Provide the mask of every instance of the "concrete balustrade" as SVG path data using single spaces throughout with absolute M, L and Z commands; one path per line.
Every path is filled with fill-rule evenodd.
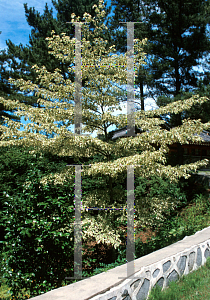
M 51 291 L 39 296 L 30 298 L 36 300 L 119 300 L 142 300 L 147 299 L 151 288 L 157 284 L 163 288 L 167 287 L 170 281 L 176 280 L 180 277 L 189 273 L 197 269 L 202 265 L 204 265 L 208 256 L 210 256 L 210 226 L 190 236 L 187 236 L 182 240 L 164 248 L 142 257 L 135 260 L 135 265 L 134 274 L 127 278 L 127 264 L 122 265 L 102 273 L 80 281 Z

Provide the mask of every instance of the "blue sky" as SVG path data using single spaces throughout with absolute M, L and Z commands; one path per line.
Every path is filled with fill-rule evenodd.
M 0 26 L 0 31 L 2 31 L 0 38 L 0 49 L 6 49 L 6 40 L 10 39 L 13 43 L 17 44 L 17 45 L 21 43 L 25 46 L 29 41 L 29 35 L 32 28 L 28 24 L 26 20 L 24 7 L 23 4 L 26 3 L 28 4 L 28 7 L 33 7 L 37 10 L 42 14 L 44 10 L 45 4 L 46 2 L 49 8 L 53 7 L 51 0 L 13 0 L 9 1 L 0 1 L 0 17 L 1 21 Z M 54 8 L 54 17 L 56 17 L 56 12 Z
M 18 45 L 21 43 L 24 45 L 29 44 L 29 35 L 31 32 L 32 27 L 29 26 L 26 20 L 24 7 L 23 4 L 26 3 L 28 4 L 28 8 L 33 7 L 42 14 L 44 10 L 46 2 L 49 8 L 53 8 L 53 15 L 56 19 L 56 14 L 57 12 L 52 4 L 51 0 L 14 0 L 6 1 L 0 0 L 0 21 L 1 19 L 0 27 L 0 31 L 3 31 L 0 35 L 0 50 L 7 49 L 6 40 L 10 39 L 14 44 Z M 145 106 L 146 110 L 150 109 L 154 109 L 156 107 L 155 103 L 153 99 L 146 99 Z M 126 110 L 126 105 L 122 105 L 123 111 L 114 111 L 114 115 L 116 115 L 120 112 L 121 113 L 126 113 L 127 109 Z M 109 126 L 108 131 L 115 129 L 115 126 Z M 108 0 L 106 5 L 110 6 L 112 0 Z M 96 132 L 91 135 L 96 136 Z M 126 88 L 126 86 L 123 87 Z

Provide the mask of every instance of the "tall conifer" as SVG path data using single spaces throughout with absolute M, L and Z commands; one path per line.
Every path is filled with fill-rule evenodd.
M 209 0 L 169 0 L 165 1 L 159 0 L 132 1 L 128 0 L 112 0 L 111 5 L 115 6 L 114 15 L 111 20 L 113 36 L 119 40 L 116 46 L 116 50 L 126 51 L 126 31 L 113 31 L 118 25 L 118 28 L 122 26 L 119 22 L 126 22 L 130 21 L 137 22 L 141 21 L 141 24 L 135 24 L 135 38 L 148 38 L 148 47 L 144 50 L 147 52 L 149 61 L 149 73 L 143 73 L 140 81 L 148 84 L 150 92 L 149 95 L 155 99 L 158 97 L 157 103 L 159 107 L 171 102 L 181 99 L 184 95 L 183 91 L 192 92 L 198 88 L 198 84 L 201 73 L 200 69 L 194 70 L 200 64 L 199 59 L 206 57 L 209 52 L 210 46 L 209 38 L 207 32 L 207 26 L 210 22 L 210 4 Z M 171 116 L 170 121 L 172 126 L 180 125 L 182 119 L 188 115 L 184 112 L 176 116 Z M 147 80 L 152 74 L 152 80 Z M 205 78 L 208 74 L 203 74 Z
M 56 59 L 53 55 L 48 53 L 49 50 L 47 44 L 46 38 L 51 36 L 52 29 L 57 34 L 65 33 L 72 38 L 75 36 L 75 26 L 66 22 L 71 22 L 71 14 L 74 13 L 80 17 L 81 23 L 84 12 L 87 12 L 93 16 L 96 12 L 92 8 L 93 4 L 98 4 L 98 0 L 87 0 L 89 1 L 80 0 L 75 1 L 67 0 L 51 1 L 57 11 L 57 18 L 53 18 L 53 8 L 49 9 L 47 3 L 46 3 L 44 11 L 42 15 L 33 7 L 28 8 L 28 4 L 24 4 L 25 14 L 27 22 L 32 28 L 29 37 L 29 45 L 16 45 L 10 40 L 6 41 L 8 49 L 0 52 L 0 96 L 6 98 L 15 99 L 33 106 L 37 106 L 38 97 L 35 96 L 35 93 L 30 94 L 26 92 L 22 93 L 16 88 L 8 83 L 9 76 L 10 77 L 17 79 L 23 78 L 25 80 L 29 80 L 36 84 L 37 83 L 35 71 L 31 67 L 36 64 L 40 67 L 45 65 L 48 71 L 53 72 L 57 67 L 61 72 L 65 79 L 69 78 L 72 81 L 74 81 L 74 72 L 69 73 L 68 65 Z M 0 108 L 0 117 L 3 122 L 2 116 L 12 117 L 4 110 L 7 109 L 1 105 Z M 102 33 L 101 35 L 110 41 L 110 36 L 107 30 Z M 106 14 L 109 14 L 111 9 L 105 7 Z M 82 85 L 84 86 L 87 79 L 83 78 Z M 91 30 L 95 27 L 91 23 Z M 105 17 L 101 22 L 101 23 L 105 22 Z

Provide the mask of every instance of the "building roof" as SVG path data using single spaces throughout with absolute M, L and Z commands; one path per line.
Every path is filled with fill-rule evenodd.
M 131 130 L 127 130 L 127 126 L 124 127 L 120 129 L 114 130 L 110 132 L 109 133 L 109 137 L 113 140 L 117 139 L 118 138 L 127 137 L 131 136 Z M 139 128 L 137 128 L 136 124 L 135 127 L 135 135 L 136 137 L 137 133 L 141 133 L 143 131 Z
M 123 127 L 124 128 L 114 130 L 108 133 L 109 134 L 109 138 L 113 140 L 116 140 L 117 138 L 130 137 L 131 135 L 130 133 L 129 135 L 129 130 L 127 130 L 127 126 Z M 143 130 L 135 125 L 135 135 L 133 136 L 137 136 L 138 133 L 142 133 L 143 131 Z M 164 129 L 170 130 L 169 124 L 165 123 L 160 126 Z
M 198 135 L 205 141 L 203 142 L 208 142 L 209 144 L 210 140 L 210 133 L 208 131 L 204 130 Z

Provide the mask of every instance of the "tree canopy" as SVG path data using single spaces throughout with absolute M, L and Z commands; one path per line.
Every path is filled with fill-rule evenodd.
M 185 92 L 198 93 L 199 81 L 202 77 L 205 82 L 209 82 L 208 77 L 209 72 L 204 67 L 204 71 L 200 68 L 202 60 L 206 60 L 208 56 L 210 43 L 209 39 L 208 28 L 210 21 L 209 14 L 210 2 L 205 0 L 194 1 L 182 0 L 178 1 L 174 0 L 163 1 L 155 0 L 134 1 L 112 0 L 111 4 L 114 8 L 113 17 L 110 17 L 110 24 L 109 24 L 113 39 L 118 41 L 116 48 L 119 51 L 125 53 L 126 49 L 126 29 L 121 30 L 117 29 L 123 25 L 119 23 L 131 21 L 136 22 L 141 22 L 135 24 L 135 37 L 140 39 L 147 38 L 148 42 L 145 49 L 148 63 L 146 67 L 141 68 L 137 82 L 140 88 L 141 104 L 141 108 L 144 108 L 143 101 L 148 95 L 157 101 L 159 107 L 178 100 L 189 97 L 189 94 L 185 96 Z M 167 116 L 164 116 L 165 120 L 169 122 L 171 126 L 181 125 L 181 120 L 191 116 L 199 119 L 198 115 L 193 111 L 192 115 L 189 111 L 170 116 L 170 120 Z M 204 111 L 207 105 L 205 103 L 202 107 Z M 205 114 L 199 109 L 201 116 Z M 147 95 L 145 91 L 146 86 L 148 91 Z
M 32 95 L 28 91 L 20 92 L 16 87 L 8 82 L 9 77 L 16 79 L 22 78 L 25 80 L 30 80 L 34 83 L 37 83 L 36 78 L 36 73 L 32 67 L 35 63 L 40 67 L 44 65 L 48 71 L 52 72 L 57 68 L 59 68 L 65 78 L 69 78 L 74 82 L 74 72 L 69 73 L 68 66 L 61 62 L 48 52 L 48 47 L 46 38 L 50 36 L 53 29 L 58 34 L 65 33 L 73 38 L 75 27 L 68 23 L 66 23 L 71 21 L 71 14 L 74 13 L 81 17 L 86 12 L 94 16 L 95 12 L 92 6 L 97 3 L 97 0 L 91 1 L 78 0 L 73 2 L 69 0 L 62 0 L 57 1 L 52 1 L 57 13 L 57 18 L 53 18 L 53 8 L 49 9 L 47 2 L 42 15 L 33 7 L 29 7 L 25 2 L 24 7 L 27 24 L 32 28 L 29 37 L 29 44 L 25 45 L 20 44 L 16 45 L 10 40 L 6 41 L 8 49 L 0 51 L 0 95 L 6 99 L 17 99 L 20 101 L 36 107 L 38 98 L 33 91 Z M 0 121 L 3 122 L 1 115 L 11 118 L 18 121 L 20 119 L 10 112 L 7 112 L 1 103 L 0 112 Z M 103 36 L 109 38 L 108 31 L 103 31 Z M 107 15 L 110 11 L 110 8 L 105 8 Z M 91 31 L 95 25 L 90 24 Z M 82 83 L 84 86 L 85 77 Z
M 169 131 L 162 129 L 160 125 L 165 121 L 160 120 L 157 116 L 168 113 L 178 114 L 196 104 L 201 104 L 210 100 L 206 97 L 201 97 L 194 95 L 189 99 L 177 101 L 153 111 L 137 111 L 134 116 L 136 125 L 142 128 L 144 132 L 136 137 L 130 137 L 113 142 L 108 140 L 101 140 L 90 136 L 76 135 L 70 131 L 69 125 L 74 124 L 75 111 L 72 102 L 74 100 L 75 84 L 70 78 L 66 78 L 58 68 L 53 72 L 48 71 L 45 66 L 34 65 L 33 68 L 37 74 L 38 84 L 22 79 L 16 80 L 12 79 L 8 80 L 21 90 L 34 91 L 38 99 L 39 106 L 31 107 L 17 100 L 6 100 L 1 96 L 0 102 L 10 109 L 17 108 L 16 115 L 30 118 L 30 123 L 24 125 L 24 130 L 20 131 L 20 127 L 15 121 L 5 118 L 6 125 L 0 127 L 3 133 L 0 139 L 0 146 L 21 145 L 25 148 L 34 146 L 34 151 L 49 151 L 60 156 L 85 157 L 91 158 L 95 155 L 100 155 L 100 160 L 87 166 L 83 165 L 82 176 L 104 177 L 108 176 L 110 184 L 106 194 L 99 194 L 97 190 L 88 192 L 83 199 L 83 207 L 108 207 L 119 207 L 119 201 L 126 208 L 125 195 L 113 199 L 112 183 L 120 178 L 126 177 L 128 165 L 133 165 L 135 169 L 135 175 L 147 178 L 154 176 L 169 178 L 172 183 L 182 177 L 186 178 L 190 177 L 191 172 L 208 163 L 206 159 L 195 163 L 174 166 L 166 165 L 166 155 L 169 150 L 168 146 L 176 142 L 183 144 L 201 140 L 198 134 L 204 129 L 209 127 L 209 123 L 204 124 L 199 120 L 184 120 L 182 125 L 176 127 Z M 82 114 L 83 132 L 92 132 L 96 130 L 106 136 L 108 127 L 112 124 L 127 126 L 127 119 L 125 113 L 117 116 L 112 115 L 113 110 L 120 108 L 120 103 L 118 98 L 109 93 L 109 89 L 113 87 L 111 82 L 118 82 L 125 85 L 127 78 L 127 55 L 109 55 L 115 51 L 115 46 L 106 48 L 107 41 L 99 35 L 105 25 L 100 23 L 101 18 L 105 15 L 103 0 L 99 0 L 99 6 L 95 5 L 96 17 L 92 18 L 90 14 L 84 14 L 84 20 L 88 23 L 83 25 L 82 54 L 82 77 L 86 78 L 85 87 L 81 90 Z M 93 236 L 99 241 L 110 243 L 116 247 L 120 244 L 119 236 L 112 224 L 112 217 L 115 212 L 110 211 L 110 214 L 104 213 L 104 219 L 99 214 L 95 219 L 87 215 L 83 221 L 84 226 L 83 231 L 84 237 Z M 47 38 L 49 45 L 50 53 L 63 63 L 68 64 L 68 70 L 71 71 L 75 68 L 71 66 L 74 61 L 74 47 L 77 42 L 75 38 L 71 38 L 64 33 L 57 35 L 54 30 L 51 37 Z M 134 39 L 134 46 L 136 53 L 134 59 L 135 67 L 145 64 L 144 59 L 146 55 L 143 51 L 143 45 L 147 42 Z M 63 171 L 54 175 L 55 184 L 67 181 L 74 182 L 75 171 L 73 167 L 67 167 Z M 158 201 L 157 209 L 160 214 L 169 204 L 173 207 L 173 200 Z M 143 212 L 139 204 L 137 214 L 136 223 L 141 222 Z M 89 21 L 95 22 L 95 30 L 90 32 Z M 79 22 L 79 18 L 72 14 L 72 22 Z M 53 176 L 42 178 L 44 184 Z M 90 35 L 95 36 L 90 43 L 89 39 Z

